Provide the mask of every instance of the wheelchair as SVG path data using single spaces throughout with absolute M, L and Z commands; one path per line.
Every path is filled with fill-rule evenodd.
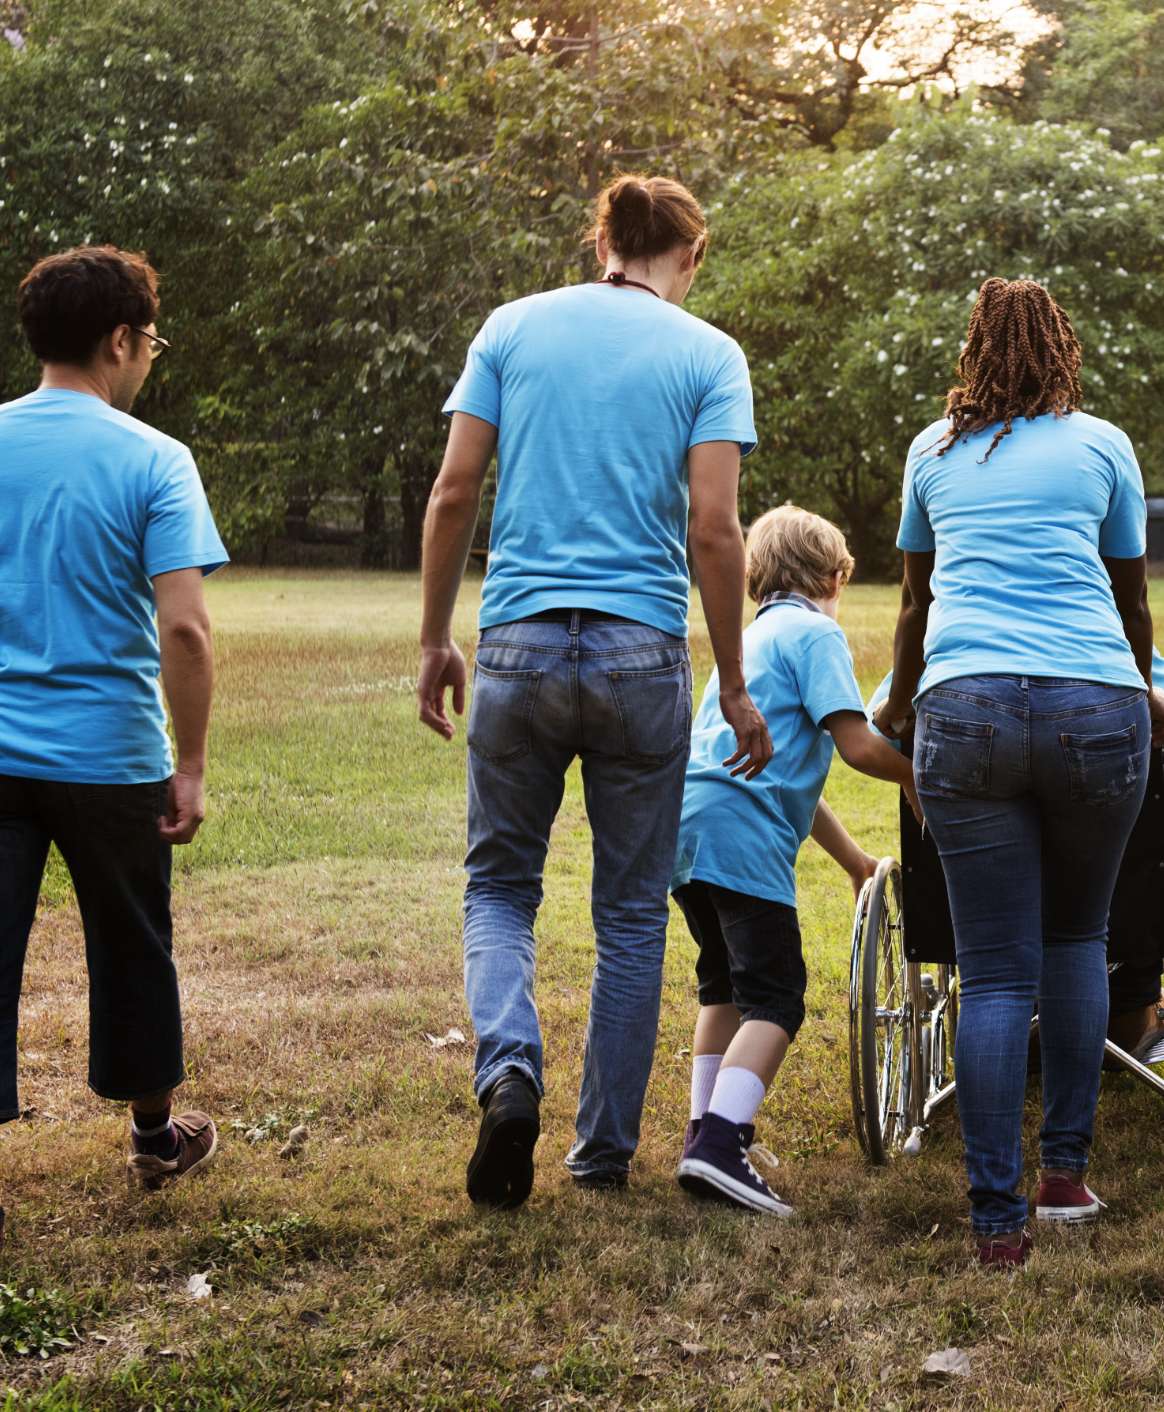
M 849 1007 L 850 1081 L 854 1126 L 860 1145 L 872 1163 L 881 1165 L 898 1155 L 916 1155 L 933 1117 L 954 1095 L 953 1056 L 958 1017 L 958 982 L 949 903 L 937 848 L 917 823 L 903 794 L 900 801 L 901 860 L 884 857 L 858 897 L 851 939 Z M 1109 917 L 1108 972 L 1125 963 L 1160 963 L 1164 953 L 1164 749 L 1152 751 L 1146 799 L 1124 855 Z M 1106 1043 L 1107 1058 L 1162 1094 L 1164 1079 L 1109 1039 Z

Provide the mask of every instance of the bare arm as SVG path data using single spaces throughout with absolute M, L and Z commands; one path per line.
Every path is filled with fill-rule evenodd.
M 930 583 L 935 557 L 933 552 L 918 553 L 906 551 L 901 606 L 894 639 L 893 676 L 889 695 L 875 714 L 876 725 L 883 734 L 894 737 L 893 723 L 913 718 L 912 700 L 924 667 L 924 642 L 930 605 L 933 600 Z
M 445 710 L 445 689 L 452 688 L 454 713 L 464 714 L 466 674 L 464 659 L 451 636 L 452 616 L 479 513 L 482 486 L 496 445 L 497 429 L 490 422 L 459 411 L 453 417 L 442 465 L 429 499 L 423 530 L 421 658 L 418 688 L 419 714 L 421 721 L 446 739 L 451 739 L 455 729 Z
M 811 836 L 850 876 L 855 894 L 859 894 L 862 885 L 876 870 L 877 860 L 858 846 L 830 807 L 821 799 L 818 804 L 813 820 Z
M 744 597 L 744 546 L 738 518 L 737 501 L 740 453 L 736 442 L 708 442 L 691 447 L 688 456 L 691 507 L 689 545 L 719 676 L 721 711 L 736 735 L 737 750 L 725 763 L 750 780 L 764 768 L 773 754 L 766 723 L 750 699 L 744 682 L 742 628 Z
M 1137 666 L 1149 688 L 1148 698 L 1152 724 L 1152 745 L 1164 745 L 1164 693 L 1160 689 L 1162 683 L 1152 684 L 1153 624 L 1147 591 L 1146 556 L 1135 559 L 1104 558 L 1103 562 L 1110 579 L 1116 608 L 1120 615 L 1126 637 L 1135 657 Z
M 177 754 L 174 777 L 170 781 L 166 815 L 158 821 L 161 838 L 174 845 L 192 841 L 205 815 L 203 785 L 213 681 L 213 655 L 209 619 L 204 600 L 202 571 L 193 567 L 160 574 L 153 579 L 160 649 L 162 682 L 171 717 Z
M 821 724 L 831 733 L 839 755 L 853 768 L 871 777 L 897 783 L 904 791 L 919 822 L 922 817 L 914 782 L 912 761 L 870 730 L 865 714 L 855 711 L 838 711 L 827 716 Z

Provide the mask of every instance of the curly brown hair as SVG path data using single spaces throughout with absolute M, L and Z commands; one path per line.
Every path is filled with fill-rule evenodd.
M 983 283 L 970 318 L 967 337 L 958 362 L 959 383 L 947 395 L 946 414 L 951 426 L 937 454 L 942 455 L 963 437 L 1001 422 L 983 459 L 984 463 L 1011 427 L 1016 416 L 1031 419 L 1049 412 L 1062 417 L 1082 407 L 1082 391 L 1079 375 L 1083 354 L 1069 317 L 1041 284 L 1029 279 L 1007 280 L 994 276 Z

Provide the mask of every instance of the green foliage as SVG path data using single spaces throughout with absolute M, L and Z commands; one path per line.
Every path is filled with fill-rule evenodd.
M 1164 160 L 1160 148 L 1138 143 L 1125 154 L 1084 129 L 1040 123 L 1024 127 L 964 107 L 944 116 L 918 110 L 880 149 L 852 158 L 796 164 L 781 178 L 733 189 L 715 213 L 717 247 L 694 296 L 697 310 L 725 324 L 750 352 L 762 449 L 745 466 L 745 509 L 749 515 L 789 497 L 836 516 L 851 534 L 863 572 L 882 570 L 890 562 L 903 459 L 912 438 L 941 414 L 976 290 L 991 275 L 1042 280 L 1073 318 L 1085 350 L 1084 386 L 1088 411 L 1119 421 L 1136 443 L 1147 447 L 1156 422 L 1154 387 L 1164 367 Z
M 1086 122 L 1109 130 L 1114 144 L 1125 149 L 1136 140 L 1164 135 L 1164 5 L 1155 0 L 1061 0 L 1053 6 L 1062 28 L 1033 55 L 1027 78 L 1035 101 L 1028 105 L 1039 117 L 1056 122 Z
M 12 1284 L 0 1283 L 0 1355 L 8 1356 L 47 1358 L 72 1347 L 76 1336 L 77 1311 L 58 1291 L 39 1291 L 32 1287 L 20 1293 Z

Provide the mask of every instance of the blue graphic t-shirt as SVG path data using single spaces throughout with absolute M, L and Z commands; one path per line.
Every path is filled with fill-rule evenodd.
M 151 577 L 170 571 L 198 567 L 206 574 L 227 562 L 193 459 L 185 446 L 91 395 L 67 390 L 41 390 L 0 407 L 0 774 L 86 783 L 141 783 L 165 779 L 173 769 L 159 684 L 160 660 Z
M 686 636 L 689 584 L 685 550 L 688 510 L 687 453 L 694 444 L 736 440 L 745 455 L 755 446 L 750 380 L 743 352 L 729 336 L 649 292 L 593 283 L 542 293 L 500 307 L 491 314 L 469 348 L 467 363 L 443 410 L 471 414 L 498 427 L 497 491 L 479 622 L 482 628 L 562 607 L 592 608 L 652 625 L 676 636 Z
M 837 622 L 794 595 L 763 607 L 744 633 L 744 671 L 749 694 L 768 724 L 774 755 L 765 770 L 750 782 L 731 775 L 721 762 L 735 752 L 735 737 L 719 709 L 719 673 L 713 672 L 693 725 L 672 891 L 693 879 L 713 883 L 743 894 L 796 906 L 795 863 L 799 848 L 809 833 L 831 763 L 834 743 L 821 722 L 834 711 L 864 711 L 847 641 Z
M 1073 678 L 1122 686 L 1143 686 L 1116 607 L 1102 558 L 1137 558 L 1146 552 L 1146 507 L 1141 474 L 1128 437 L 1112 424 L 1081 412 L 1017 420 L 982 465 L 996 427 L 968 436 L 940 457 L 935 453 L 949 425 L 943 419 L 917 436 L 907 456 L 898 547 L 913 552 L 936 551 L 922 675 L 917 694 L 954 677 L 994 674 Z

